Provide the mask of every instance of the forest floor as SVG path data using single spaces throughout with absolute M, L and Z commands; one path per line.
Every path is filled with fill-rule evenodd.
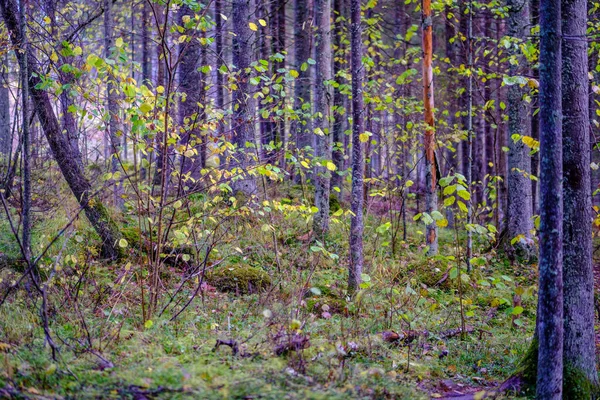
M 139 284 L 147 272 L 142 257 L 133 253 L 129 259 L 108 265 L 90 257 L 90 229 L 82 219 L 76 222 L 45 262 L 58 266 L 48 292 L 51 335 L 59 351 L 54 361 L 39 320 L 40 300 L 32 301 L 24 290 L 12 293 L 0 307 L 0 398 L 102 398 L 161 399 L 207 398 L 266 399 L 429 398 L 482 399 L 494 393 L 515 370 L 528 347 L 535 324 L 535 266 L 511 265 L 482 239 L 476 237 L 476 248 L 485 249 L 471 273 L 457 267 L 455 230 L 447 229 L 440 231 L 440 256 L 425 258 L 421 227 L 410 219 L 406 241 L 396 238 L 395 252 L 391 249 L 392 229 L 384 228 L 390 214 L 373 206 L 365 221 L 365 284 L 357 297 L 346 299 L 348 216 L 335 217 L 328 240 L 322 246 L 310 241 L 310 227 L 304 219 L 272 214 L 269 220 L 276 230 L 259 229 L 266 219 L 256 214 L 230 224 L 249 227 L 219 244 L 211 265 L 224 271 L 253 267 L 268 273 L 272 284 L 248 294 L 227 292 L 219 282 L 209 280 L 187 308 L 179 313 L 199 283 L 191 279 L 182 285 L 187 273 L 182 265 L 166 265 L 161 273 L 163 293 L 158 312 L 149 320 L 142 319 L 146 284 Z M 40 249 L 67 219 L 65 215 L 38 217 L 33 246 Z M 6 256 L 17 252 L 6 221 L 0 219 L 0 251 Z M 0 271 L 2 295 L 20 276 L 20 272 L 5 266 Z M 467 330 L 461 335 L 461 319 Z

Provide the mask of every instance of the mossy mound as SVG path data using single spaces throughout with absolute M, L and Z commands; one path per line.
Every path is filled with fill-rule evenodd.
M 263 291 L 270 287 L 272 283 L 270 276 L 264 270 L 246 265 L 234 265 L 220 268 L 206 276 L 206 281 L 218 290 L 222 292 L 227 292 L 239 294 L 248 294 Z
M 337 196 L 334 194 L 330 194 L 329 199 L 329 209 L 330 213 L 334 213 L 341 209 L 341 205 L 339 200 Z

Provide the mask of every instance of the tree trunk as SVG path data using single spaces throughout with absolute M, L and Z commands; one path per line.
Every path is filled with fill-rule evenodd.
M 9 162 L 12 151 L 12 135 L 10 117 L 10 105 L 7 68 L 8 57 L 5 55 L 0 63 L 0 166 L 9 168 Z
M 180 101 L 178 110 L 179 116 L 179 122 L 185 130 L 180 140 L 187 150 L 181 155 L 182 169 L 182 174 L 189 174 L 195 179 L 199 177 L 201 168 L 205 168 L 206 146 L 206 138 L 202 136 L 200 128 L 204 121 L 204 110 L 205 102 L 203 101 L 205 89 L 204 74 L 199 71 L 199 61 L 204 64 L 206 56 L 204 46 L 200 43 L 197 31 L 192 29 L 197 23 L 193 21 L 186 23 L 182 20 L 184 16 L 193 17 L 195 10 L 188 6 L 182 6 L 179 12 L 180 25 L 187 26 L 186 35 L 191 38 L 190 42 L 186 41 L 179 44 L 180 58 L 178 75 L 180 92 L 185 93 L 185 98 Z M 194 153 L 190 156 L 185 154 L 190 151 Z M 202 36 L 206 35 L 203 31 Z
M 427 126 L 424 137 L 425 165 L 425 170 L 426 212 L 431 215 L 433 211 L 437 211 L 437 195 L 436 190 L 437 182 L 435 152 L 436 143 L 434 127 L 434 100 L 433 79 L 432 58 L 433 54 L 432 31 L 431 4 L 431 0 L 424 0 L 422 12 L 423 69 L 424 107 L 424 112 L 425 122 Z M 429 247 L 428 254 L 433 255 L 437 254 L 438 248 L 437 228 L 435 220 L 426 226 L 426 243 Z
M 27 10 L 24 0 L 19 0 L 20 34 L 20 38 L 21 45 L 17 54 L 20 66 L 21 93 L 22 107 L 22 139 L 23 144 L 22 167 L 23 190 L 22 199 L 22 243 L 25 259 L 29 260 L 31 256 L 31 175 L 29 113 L 29 84 L 28 80 L 29 76 L 28 58 L 27 56 L 29 48 L 27 34 Z M 36 266 L 34 270 L 36 280 L 38 270 Z
M 507 220 L 507 229 L 504 247 L 510 258 L 518 258 L 528 261 L 534 250 L 530 232 L 533 228 L 532 217 L 532 190 L 531 181 L 528 175 L 531 171 L 531 159 L 529 155 L 529 149 L 519 137 L 524 136 L 530 136 L 530 125 L 529 108 L 523 98 L 528 92 L 528 88 L 522 88 L 518 83 L 508 87 L 508 170 L 507 183 L 508 187 Z M 529 36 L 529 11 L 528 0 L 508 0 L 509 12 L 508 22 L 509 26 L 508 34 L 513 37 L 523 42 Z M 527 62 L 524 57 L 519 57 L 521 50 L 515 46 L 511 48 L 514 56 L 518 57 L 519 65 L 510 64 L 509 71 L 510 76 L 525 75 Z M 520 237 L 516 242 L 512 243 L 516 237 Z
M 237 90 L 233 90 L 233 98 L 232 105 L 233 109 L 232 120 L 233 142 L 236 146 L 236 156 L 241 172 L 232 185 L 234 192 L 241 192 L 247 195 L 256 192 L 256 181 L 248 174 L 247 170 L 252 160 L 252 152 L 250 148 L 246 148 L 246 143 L 255 144 L 253 114 L 250 107 L 249 88 L 249 69 L 251 61 L 251 44 L 253 39 L 249 24 L 249 0 L 234 0 L 232 4 L 232 14 L 234 35 L 233 40 L 233 64 L 237 73 Z
M 338 188 L 339 190 L 337 197 L 343 199 L 343 177 L 341 173 L 344 169 L 344 120 L 348 118 L 344 108 L 344 96 L 339 87 L 334 89 L 333 101 L 334 119 L 332 130 L 332 139 L 333 143 L 332 160 L 336 167 L 331 180 L 331 188 Z M 345 49 L 342 44 L 343 25 L 347 22 L 346 10 L 343 0 L 334 0 L 334 20 L 333 37 L 335 53 L 333 65 L 333 76 L 338 84 L 342 84 L 343 78 L 339 75 L 343 68 L 343 64 Z
M 587 16 L 586 0 L 562 0 L 562 31 L 564 35 L 562 45 L 562 96 L 563 118 L 562 124 L 563 138 L 563 198 L 564 204 L 563 231 L 564 327 L 564 386 L 566 398 L 593 398 L 591 390 L 595 390 L 598 384 L 598 377 L 596 367 L 594 321 L 594 282 L 592 260 L 592 208 L 590 186 L 590 173 L 588 87 L 587 41 L 569 39 L 575 37 L 582 37 L 586 36 Z M 589 390 L 582 395 L 581 390 Z
M 121 145 L 118 132 L 119 107 L 117 101 L 117 95 L 114 81 L 115 77 L 109 75 L 106 86 L 108 119 L 106 133 L 108 135 L 110 146 L 110 157 L 111 173 L 116 173 L 119 169 L 121 149 Z M 105 58 L 110 58 L 113 45 L 113 28 L 112 5 L 112 0 L 105 0 L 104 5 L 104 36 Z M 114 200 L 115 207 L 123 208 L 122 190 L 117 180 L 113 180 Z
M 330 84 L 327 82 L 331 80 L 331 28 L 330 24 L 331 16 L 330 0 L 315 0 L 315 19 L 317 24 L 316 65 L 315 106 L 315 114 L 314 123 L 316 135 L 316 141 L 314 174 L 315 186 L 315 205 L 318 209 L 313 220 L 313 231 L 316 238 L 322 239 L 329 229 L 329 201 L 331 173 L 326 165 L 331 162 L 331 135 L 329 122 L 331 114 L 331 103 L 332 97 Z
M 352 174 L 351 207 L 352 214 L 350 232 L 350 258 L 348 288 L 348 292 L 352 293 L 359 288 L 363 266 L 363 190 L 364 153 L 363 144 L 360 140 L 360 136 L 364 131 L 364 110 L 362 80 L 362 53 L 361 0 L 351 0 L 351 64 L 352 86 L 352 114 L 353 118 L 352 135 Z
M 540 16 L 540 167 L 540 248 L 538 310 L 537 318 L 539 341 L 536 396 L 540 399 L 562 399 L 563 360 L 563 287 L 562 266 L 563 256 L 562 245 L 563 215 L 562 192 L 562 138 L 561 121 L 562 117 L 561 92 L 561 0 L 546 0 L 541 3 Z
M 294 108 L 299 115 L 297 120 L 292 124 L 292 133 L 298 149 L 302 150 L 307 146 L 311 146 L 312 142 L 311 135 L 312 135 L 311 120 L 303 114 L 310 113 L 302 105 L 311 103 L 310 88 L 310 70 L 306 64 L 311 55 L 310 39 L 312 35 L 309 14 L 309 5 L 310 1 L 304 0 L 296 0 L 295 7 L 295 25 L 294 29 L 295 47 L 295 66 L 299 73 L 299 77 L 295 80 L 294 93 Z
M 102 242 L 101 255 L 106 258 L 115 259 L 119 254 L 115 245 L 120 235 L 115 226 L 111 223 L 106 209 L 101 202 L 94 198 L 90 184 L 72 155 L 72 148 L 66 136 L 62 135 L 60 127 L 47 92 L 35 87 L 41 83 L 35 58 L 29 50 L 26 55 L 28 63 L 30 95 L 33 101 L 39 119 L 53 155 L 64 177 L 73 193 L 86 214 L 90 222 L 100 237 Z M 19 47 L 20 30 L 17 18 L 18 10 L 14 0 L 0 0 L 0 7 L 7 28 L 11 35 L 12 42 L 15 47 Z

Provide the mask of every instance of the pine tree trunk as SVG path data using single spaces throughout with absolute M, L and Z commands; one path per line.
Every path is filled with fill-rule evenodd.
M 587 16 L 586 0 L 562 0 L 562 31 L 564 36 L 562 43 L 562 96 L 563 118 L 562 124 L 563 138 L 563 197 L 564 205 L 563 228 L 564 330 L 564 387 L 566 391 L 576 391 L 589 390 L 584 394 L 576 392 L 564 393 L 567 398 L 593 398 L 590 389 L 596 389 L 598 382 L 596 367 L 594 323 L 595 319 L 594 302 L 594 282 L 592 260 L 592 209 L 590 187 L 590 174 L 588 86 L 587 42 L 573 39 L 586 36 Z
M 563 263 L 562 236 L 563 231 L 562 166 L 561 46 L 561 0 L 546 0 L 541 3 L 540 14 L 540 167 L 540 247 L 538 308 L 537 321 L 539 340 L 536 395 L 538 399 L 558 400 L 562 398 L 563 362 Z
M 425 165 L 426 212 L 431 215 L 433 211 L 437 211 L 437 179 L 435 155 L 435 151 L 436 143 L 434 127 L 434 99 L 432 58 L 433 54 L 432 29 L 431 6 L 430 0 L 424 0 L 422 12 L 423 20 L 422 29 L 423 51 L 423 74 L 424 102 L 424 112 L 425 122 L 427 126 L 424 137 Z M 428 254 L 433 255 L 437 254 L 438 248 L 437 227 L 435 221 L 426 226 L 426 243 L 429 247 Z
M 352 174 L 351 207 L 352 214 L 350 232 L 350 258 L 348 288 L 348 293 L 353 293 L 359 288 L 363 266 L 363 189 L 364 153 L 363 144 L 360 140 L 360 134 L 364 132 L 364 110 L 362 80 L 362 40 L 361 13 L 360 0 L 352 0 L 350 9 L 351 17 L 351 64 L 352 86 L 352 114 L 353 118 L 352 135 Z
M 316 147 L 315 151 L 316 161 L 314 169 L 315 191 L 315 205 L 318 209 L 314 216 L 313 223 L 313 231 L 316 238 L 322 239 L 329 229 L 329 201 L 331 173 L 326 165 L 331 162 L 331 134 L 329 121 L 331 114 L 331 103 L 332 99 L 331 86 L 328 82 L 331 78 L 331 27 L 330 23 L 331 17 L 330 0 L 315 0 L 315 17 L 317 25 L 316 46 L 316 82 L 314 94 L 315 100 L 315 113 L 314 124 L 316 135 Z

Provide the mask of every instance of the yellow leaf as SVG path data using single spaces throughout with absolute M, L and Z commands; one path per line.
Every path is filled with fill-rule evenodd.
M 185 24 L 188 24 L 186 23 L 190 22 L 190 16 L 188 15 L 184 15 L 182 18 L 182 22 Z
M 126 248 L 128 245 L 128 243 L 126 239 L 122 238 L 119 241 L 119 246 L 122 248 Z
M 118 37 L 120 38 L 117 38 L 115 42 L 115 46 L 118 48 L 121 48 L 122 47 L 124 43 L 122 38 Z
M 46 17 L 45 16 L 43 20 L 46 24 L 50 24 L 51 23 L 51 19 L 47 16 Z
M 144 323 L 144 327 L 147 329 L 149 329 L 153 326 L 153 322 L 152 320 L 148 320 Z
M 58 57 L 57 53 L 53 51 L 50 57 L 51 61 L 56 62 L 58 61 Z
M 249 24 L 249 28 L 253 31 L 257 31 L 258 30 L 258 26 L 254 23 L 250 22 Z
M 290 74 L 293 78 L 297 78 L 299 75 L 298 71 L 294 70 L 290 70 L 289 72 Z
M 335 171 L 336 170 L 336 166 L 333 162 L 329 161 L 327 161 L 326 165 L 327 169 L 331 171 Z
M 80 56 L 82 53 L 82 48 L 79 46 L 78 46 L 73 49 L 73 54 L 76 56 Z
M 359 138 L 360 142 L 364 143 L 368 141 L 369 139 L 369 134 L 367 133 L 363 133 L 359 135 Z
M 160 94 L 164 93 L 164 89 L 165 90 L 163 86 L 158 86 L 157 88 L 156 86 L 156 91 L 159 95 Z
M 258 21 L 261 26 L 265 27 L 267 25 L 265 20 L 263 19 L 259 19 Z

